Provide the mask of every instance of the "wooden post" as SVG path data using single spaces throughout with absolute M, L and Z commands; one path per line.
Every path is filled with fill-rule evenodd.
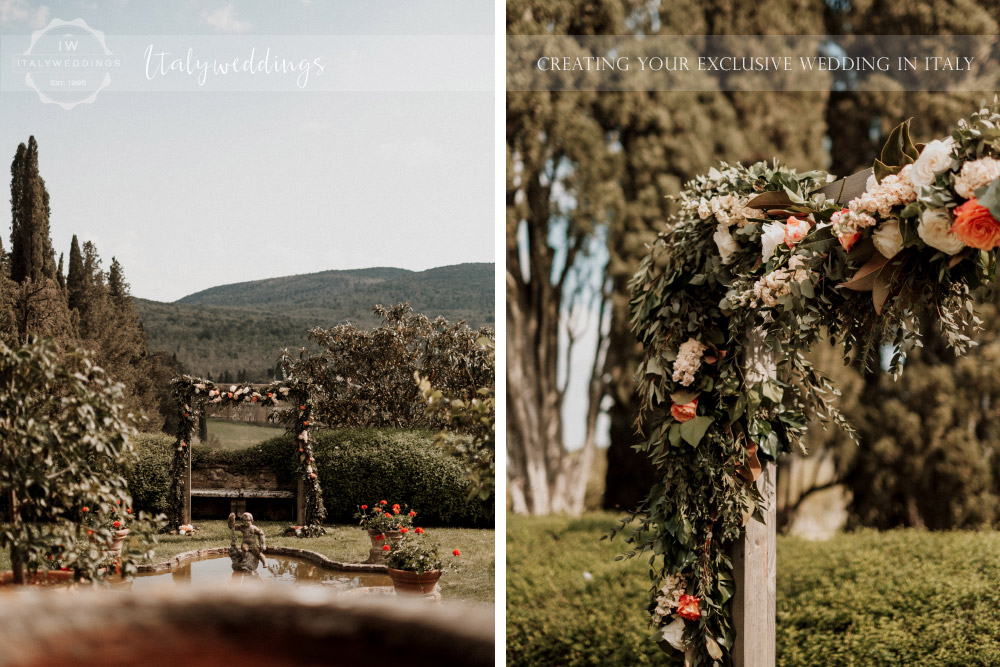
M 191 444 L 188 442 L 188 449 L 186 459 L 186 468 L 184 482 L 184 497 L 183 520 L 183 524 L 191 524 L 192 486 L 192 459 Z
M 736 637 L 732 652 L 734 667 L 774 667 L 776 663 L 776 483 L 776 466 L 772 460 L 763 460 L 761 474 L 756 483 L 766 505 L 762 509 L 764 524 L 752 518 L 745 528 L 745 536 L 734 546 L 732 556 L 734 566 L 735 592 L 732 600 L 733 620 Z M 777 375 L 773 355 L 765 346 L 763 329 L 755 329 L 748 334 L 746 353 L 747 384 L 751 385 Z
M 305 525 L 305 487 L 304 482 L 300 477 L 297 481 L 296 508 L 296 524 L 301 526 Z

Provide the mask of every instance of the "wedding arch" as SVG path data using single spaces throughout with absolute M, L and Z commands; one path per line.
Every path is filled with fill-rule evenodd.
M 627 534 L 633 557 L 650 551 L 652 639 L 686 666 L 775 664 L 774 461 L 780 453 L 798 449 L 808 421 L 814 417 L 854 432 L 830 401 L 838 392 L 809 362 L 804 353 L 820 339 L 844 344 L 846 359 L 872 367 L 888 346 L 892 351 L 886 370 L 898 376 L 908 350 L 916 343 L 922 316 L 937 320 L 948 345 L 960 354 L 971 344 L 968 332 L 977 325 L 972 291 L 995 282 L 1000 233 L 1000 100 L 959 122 L 948 137 L 917 146 L 911 141 L 908 121 L 895 128 L 872 169 L 838 181 L 822 171 L 798 173 L 775 162 L 718 167 L 688 183 L 678 197 L 679 211 L 643 260 L 631 284 L 631 325 L 645 351 L 637 370 L 642 448 L 657 468 L 658 478 L 644 502 L 616 530 Z
M 176 403 L 178 424 L 171 468 L 169 527 L 176 529 L 191 522 L 191 441 L 204 407 L 209 405 L 223 407 L 258 405 L 279 409 L 284 406 L 283 418 L 290 423 L 289 431 L 294 434 L 294 451 L 288 452 L 296 463 L 297 491 L 297 536 L 318 536 L 324 534 L 322 523 L 326 515 L 320 482 L 314 468 L 315 460 L 310 436 L 313 408 L 311 397 L 312 383 L 309 379 L 296 376 L 264 385 L 246 383 L 224 386 L 200 378 L 184 375 L 171 380 L 171 393 Z

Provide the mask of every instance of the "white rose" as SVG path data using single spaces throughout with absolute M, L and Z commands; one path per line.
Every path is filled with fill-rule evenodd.
M 739 250 L 739 247 L 735 240 L 729 232 L 727 225 L 721 223 L 717 226 L 717 230 L 713 236 L 713 239 L 716 243 L 724 264 L 728 264 L 731 260 L 733 254 Z
M 910 178 L 915 187 L 929 186 L 935 181 L 936 175 L 950 167 L 951 163 L 950 155 L 953 147 L 953 139 L 949 137 L 943 141 L 935 140 L 927 143 L 917 160 L 913 163 Z
M 684 620 L 678 616 L 669 624 L 663 627 L 662 632 L 663 639 L 673 647 L 680 651 L 684 650 L 685 643 L 683 639 L 684 625 Z
M 785 235 L 785 224 L 778 222 L 774 223 L 767 223 L 763 225 L 763 233 L 761 237 L 763 262 L 769 261 L 773 255 L 775 250 L 780 244 L 784 243 Z
M 878 181 L 875 175 L 873 174 L 868 177 L 866 183 L 866 187 L 865 191 L 870 192 L 874 191 L 877 186 L 878 188 Z
M 885 257 L 890 259 L 900 252 L 903 247 L 903 238 L 899 228 L 899 221 L 893 218 L 882 224 L 873 234 L 872 240 L 877 250 Z
M 712 213 L 708 203 L 704 200 L 700 202 L 697 210 L 699 218 L 703 220 L 708 218 Z
M 951 255 L 958 253 L 965 247 L 962 241 L 951 233 L 952 220 L 950 215 L 946 209 L 938 209 L 925 211 L 917 228 L 918 234 L 927 245 Z

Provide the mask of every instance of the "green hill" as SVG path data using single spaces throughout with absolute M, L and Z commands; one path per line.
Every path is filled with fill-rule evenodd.
M 251 381 L 271 380 L 280 349 L 307 346 L 306 332 L 313 327 L 328 327 L 347 322 L 369 327 L 376 322 L 369 309 L 376 304 L 388 305 L 408 300 L 415 311 L 432 318 L 440 315 L 451 321 L 464 320 L 474 327 L 494 324 L 494 264 L 478 263 L 442 267 L 418 272 L 394 268 L 378 268 L 324 272 L 260 280 L 210 288 L 170 303 L 136 299 L 142 322 L 149 337 L 150 349 L 176 354 L 188 373 L 220 379 L 227 372 L 234 380 L 244 372 Z

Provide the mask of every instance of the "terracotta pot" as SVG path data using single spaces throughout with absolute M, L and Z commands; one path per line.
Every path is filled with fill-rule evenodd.
M 37 586 L 50 586 L 63 584 L 72 582 L 74 574 L 70 571 L 53 570 L 46 572 L 38 572 L 33 575 L 27 573 L 27 580 L 26 585 Z M 17 588 L 13 581 L 13 571 L 0 572 L 0 588 L 6 587 Z
M 370 555 L 367 563 L 379 564 L 383 564 L 385 559 L 382 546 L 386 543 L 386 539 L 393 544 L 397 544 L 402 537 L 402 533 L 398 531 L 389 531 L 383 532 L 372 529 L 368 529 L 368 533 L 371 541 Z M 382 540 L 377 538 L 382 535 L 386 536 Z
M 437 584 L 442 574 L 440 570 L 427 571 L 421 574 L 411 571 L 387 568 L 389 576 L 392 580 L 393 586 L 397 594 L 431 594 L 436 590 Z

